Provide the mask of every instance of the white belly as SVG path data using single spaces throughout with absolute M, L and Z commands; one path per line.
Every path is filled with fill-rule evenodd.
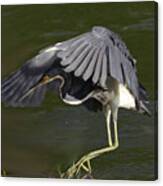
M 119 107 L 130 109 L 134 109 L 136 105 L 135 104 L 135 99 L 134 97 L 130 92 L 124 85 L 120 84 L 119 85 L 119 95 L 120 93 L 119 102 Z

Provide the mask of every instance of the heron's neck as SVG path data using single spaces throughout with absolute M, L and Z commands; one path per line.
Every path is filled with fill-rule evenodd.
M 61 80 L 61 85 L 60 83 L 59 89 L 61 90 L 65 83 L 65 82 L 64 78 L 60 75 L 56 75 L 53 79 L 54 81 L 57 80 Z
M 63 94 L 62 90 L 65 84 L 65 78 L 64 80 L 63 76 L 59 75 L 55 75 L 57 76 L 54 76 L 53 80 L 55 81 L 56 80 L 60 80 L 61 82 L 59 86 L 59 94 L 61 98 L 63 98 Z

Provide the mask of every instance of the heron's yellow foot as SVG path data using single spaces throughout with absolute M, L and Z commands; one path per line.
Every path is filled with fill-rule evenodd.
M 80 170 L 84 170 L 88 175 L 88 173 L 91 174 L 92 170 L 90 162 L 91 159 L 92 158 L 87 155 L 84 156 L 78 161 L 69 168 L 68 169 L 68 170 L 60 176 L 63 178 L 77 178 L 79 174 L 82 171 Z

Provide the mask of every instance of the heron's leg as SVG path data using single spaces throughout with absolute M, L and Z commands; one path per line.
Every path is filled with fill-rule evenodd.
M 114 132 L 114 145 L 118 147 L 119 145 L 118 132 L 117 119 L 118 113 L 118 109 L 114 109 L 116 110 L 113 110 L 112 114 L 113 118 Z
M 89 167 L 88 164 L 90 164 L 90 160 L 91 160 L 107 152 L 109 152 L 115 150 L 119 145 L 118 137 L 117 120 L 117 110 L 112 113 L 112 116 L 114 128 L 114 143 L 112 142 L 111 133 L 110 123 L 111 119 L 111 111 L 109 110 L 107 114 L 106 112 L 107 119 L 106 117 L 107 125 L 108 141 L 108 145 L 110 146 L 100 149 L 96 150 L 85 155 L 71 167 L 65 172 L 67 173 L 62 174 L 62 177 L 72 178 L 78 174 L 82 168 L 87 172 L 91 173 L 91 169 L 86 167 L 85 164 L 86 162 L 88 167 Z
M 109 146 L 112 146 L 113 143 L 112 142 L 111 128 L 111 124 L 110 120 L 111 116 L 111 110 L 109 109 L 105 109 L 105 112 L 104 110 L 107 125 L 107 130 L 108 142 Z

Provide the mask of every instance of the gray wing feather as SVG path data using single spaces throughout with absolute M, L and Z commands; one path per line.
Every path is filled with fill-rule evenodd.
M 131 80 L 132 84 L 131 85 L 131 89 L 134 93 L 136 98 L 140 99 L 139 98 L 139 86 L 137 77 L 135 71 L 133 71 L 133 76 L 132 74 Z
M 2 89 L 4 94 L 8 92 L 9 90 L 13 90 L 11 89 L 15 86 L 15 82 L 16 84 L 18 80 L 19 81 L 23 80 L 24 76 L 23 78 L 23 74 L 21 74 L 17 77 L 14 73 L 13 78 L 11 77 L 13 76 L 11 76 L 5 80 L 2 81 L 2 84 L 1 89 Z
M 61 65 L 65 66 L 70 64 L 76 59 L 83 49 L 84 48 L 88 45 L 86 43 L 82 43 L 78 48 L 74 49 L 73 53 L 62 61 L 61 60 Z
M 128 62 L 125 58 L 122 63 L 124 71 L 126 82 L 129 87 L 133 86 L 132 85 L 132 83 L 131 78 L 133 74 L 132 75 L 133 69 L 133 68 L 131 64 L 129 63 Z
M 102 87 L 103 87 L 107 86 L 105 84 L 107 77 L 107 58 L 105 54 L 104 53 L 103 58 L 101 70 L 100 84 Z
M 109 60 L 110 74 L 111 74 L 113 78 L 117 79 L 120 83 L 124 83 L 123 80 L 123 78 L 121 68 L 121 54 L 117 47 L 116 47 L 113 46 L 109 48 Z
M 14 81 L 17 80 L 18 77 L 22 78 L 19 76 L 21 76 L 21 72 L 19 71 L 16 73 L 12 73 L 9 77 L 4 80 L 2 80 L 1 89 L 5 87 L 7 88 L 8 86 L 6 85 L 10 85 L 11 86 Z M 12 77 L 12 78 L 11 79 L 11 77 Z
M 11 84 L 11 86 L 9 83 L 9 86 L 4 86 L 2 93 L 2 98 L 3 96 L 5 101 L 6 101 L 10 99 L 12 99 L 13 95 L 15 95 L 16 92 L 19 92 L 19 89 L 21 89 L 25 79 L 25 77 L 23 76 L 21 77 L 16 81 Z M 14 86 L 17 84 L 19 86 Z
M 86 38 L 87 33 L 83 33 L 85 34 L 82 34 L 66 41 L 64 41 L 60 43 L 59 44 L 58 48 L 62 51 L 66 51 L 65 50 L 70 48 L 70 46 L 78 46 L 82 41 L 83 43 L 85 36 Z M 64 53 L 58 53 L 58 55 L 61 55 L 60 57 L 62 58 L 62 55 Z
M 67 41 L 65 41 L 61 43 L 60 44 L 58 47 L 60 51 L 57 53 L 57 56 L 60 58 L 64 59 L 70 55 L 82 42 L 83 44 L 84 39 L 82 38 L 87 34 L 83 34 L 79 36 L 74 38 Z
M 40 105 L 44 98 L 46 92 L 46 88 L 48 87 L 44 86 L 42 87 L 40 87 L 35 90 L 34 93 L 28 96 L 21 100 L 16 101 L 18 102 L 14 102 L 13 101 L 12 106 L 27 107 L 30 107 L 28 106 L 32 107 L 36 107 Z
M 86 55 L 88 51 L 89 47 L 88 45 L 86 46 L 85 47 L 83 51 L 81 51 L 81 52 L 77 57 L 70 65 L 65 68 L 66 73 L 67 72 L 70 72 L 74 70 L 79 66 L 83 59 Z
M 129 60 L 124 58 L 121 64 L 122 64 L 124 72 L 125 80 L 125 84 L 126 82 L 127 86 L 137 99 L 139 99 L 138 86 L 138 80 L 136 72 L 136 67 L 132 65 L 132 64 Z
M 101 67 L 102 61 L 104 50 L 100 50 L 97 61 L 95 70 L 93 76 L 92 81 L 96 84 L 100 78 Z
M 56 52 L 54 51 L 48 51 L 50 52 L 46 52 L 38 54 L 38 55 L 30 60 L 24 65 L 26 65 L 26 69 L 27 68 L 32 71 L 32 70 L 36 71 L 38 69 L 43 70 L 47 69 L 53 64 L 55 57 Z
M 91 50 L 90 51 L 80 65 L 76 70 L 74 74 L 76 75 L 74 76 L 78 76 L 77 77 L 82 75 L 84 71 L 88 64 L 88 63 L 91 59 L 93 55 L 94 51 L 93 49 Z
M 132 85 L 131 79 L 132 73 L 131 75 L 132 70 L 131 65 L 128 64 L 127 66 L 125 63 L 124 67 L 125 71 L 126 82 L 129 87 L 133 86 Z
M 28 89 L 30 89 L 33 84 L 33 78 L 31 75 L 30 77 L 26 79 L 25 78 L 23 83 L 22 86 L 20 85 L 21 86 L 20 89 L 18 87 L 14 93 L 13 91 L 12 98 L 10 98 L 12 104 L 14 104 L 18 103 L 20 98 L 21 98 L 21 96 L 25 94 Z M 26 83 L 28 80 L 29 83 L 28 84 Z
M 72 42 L 71 46 L 73 47 L 77 47 L 84 42 L 85 42 L 84 36 L 85 37 L 86 36 L 84 33 L 84 35 L 79 38 L 80 39 L 73 41 L 75 42 Z
M 96 49 L 96 50 L 93 55 L 93 57 L 88 66 L 84 73 L 83 78 L 85 81 L 89 79 L 92 75 L 95 68 L 96 63 L 99 52 L 100 49 Z
M 69 50 L 66 51 L 59 51 L 57 55 L 59 58 L 62 58 L 63 61 L 61 63 L 64 66 L 64 62 L 65 62 L 64 59 L 68 58 L 73 52 L 74 51 L 74 48 L 71 47 L 71 48 L 69 48 Z M 64 62 L 63 62 L 64 61 Z

